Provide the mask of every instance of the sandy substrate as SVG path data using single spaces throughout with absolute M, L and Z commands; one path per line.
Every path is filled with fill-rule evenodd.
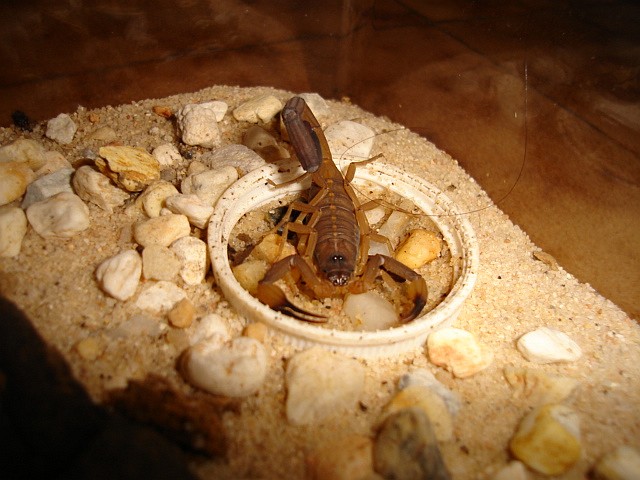
M 344 103 L 330 102 L 331 115 L 320 120 L 326 125 L 348 118 L 365 124 L 379 132 L 373 153 L 382 152 L 386 161 L 422 177 L 444 191 L 468 216 L 480 243 L 481 261 L 478 282 L 455 325 L 471 332 L 495 354 L 491 366 L 472 377 L 461 380 L 430 364 L 423 348 L 398 357 L 361 361 L 367 370 L 365 389 L 355 410 L 341 413 L 319 425 L 301 427 L 289 425 L 284 414 L 284 367 L 293 350 L 271 334 L 265 343 L 271 359 L 267 380 L 257 394 L 243 400 L 238 411 L 225 412 L 224 421 L 229 439 L 227 460 L 193 457 L 193 467 L 202 478 L 305 478 L 304 457 L 310 450 L 352 433 L 372 435 L 382 408 L 395 392 L 397 379 L 413 367 L 429 368 L 443 384 L 460 396 L 463 407 L 455 419 L 454 440 L 440 445 L 444 459 L 455 480 L 487 478 L 510 460 L 508 443 L 521 418 L 532 409 L 532 400 L 525 395 L 516 395 L 503 376 L 505 367 L 525 367 L 579 380 L 578 389 L 565 403 L 580 413 L 583 457 L 569 472 L 557 478 L 581 480 L 597 459 L 622 443 L 640 449 L 640 327 L 613 304 L 563 270 L 533 258 L 538 249 L 521 229 L 514 225 L 450 156 L 410 131 Z M 118 208 L 112 215 L 90 204 L 91 227 L 69 240 L 45 240 L 29 228 L 18 257 L 0 259 L 0 291 L 24 310 L 43 337 L 66 357 L 75 374 L 96 401 L 103 401 L 110 389 L 125 387 L 129 379 L 141 379 L 156 373 L 186 395 L 194 393 L 175 369 L 176 360 L 186 346 L 189 333 L 170 327 L 165 316 L 141 312 L 134 307 L 136 296 L 122 303 L 107 296 L 98 288 L 94 274 L 97 264 L 127 248 L 135 248 L 131 235 L 132 218 Z M 74 165 L 102 144 L 88 136 L 103 125 L 114 128 L 120 143 L 150 150 L 165 142 L 179 143 L 173 122 L 152 112 L 154 105 L 163 105 L 175 110 L 186 104 L 215 100 L 227 101 L 231 110 L 246 100 L 267 92 L 286 102 L 291 93 L 264 88 L 213 87 L 200 92 L 89 111 L 81 109 L 71 115 L 79 128 L 71 145 L 61 145 L 43 137 L 43 125 L 27 134 L 10 129 L 0 129 L 0 143 L 5 145 L 21 135 L 36 139 L 48 149 L 59 151 Z M 520 336 L 543 325 L 563 331 L 579 344 L 584 354 L 578 361 L 568 364 L 536 365 L 526 361 L 514 346 Z M 208 275 L 206 282 L 196 286 L 181 285 L 197 308 L 198 317 L 214 310 L 225 318 L 233 334 L 240 334 L 245 323 L 228 305 Z M 237 122 L 229 112 L 220 124 L 224 144 L 238 143 L 248 124 Z M 98 340 L 97 359 L 88 359 L 79 354 L 76 344 L 89 336 Z M 128 320 L 135 316 L 155 319 L 159 328 L 130 329 Z M 177 178 L 184 177 L 188 160 L 176 172 Z M 194 161 L 203 150 L 191 148 Z M 530 478 L 545 478 L 529 471 Z

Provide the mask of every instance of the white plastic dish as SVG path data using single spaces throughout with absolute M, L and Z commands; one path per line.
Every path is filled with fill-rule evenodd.
M 232 273 L 228 257 L 228 240 L 235 225 L 244 214 L 285 196 L 302 191 L 308 187 L 297 182 L 277 188 L 268 183 L 268 178 L 278 184 L 304 173 L 301 169 L 287 173 L 280 173 L 278 166 L 270 164 L 250 172 L 231 186 L 218 201 L 208 227 L 208 242 L 214 276 L 225 297 L 238 313 L 251 321 L 262 322 L 297 348 L 308 348 L 316 345 L 353 356 L 368 357 L 397 355 L 420 346 L 434 329 L 450 326 L 456 319 L 464 302 L 471 292 L 476 281 L 479 263 L 479 252 L 477 240 L 470 224 L 446 195 L 429 183 L 381 161 L 377 161 L 357 169 L 353 183 L 357 186 L 366 181 L 379 185 L 409 199 L 436 223 L 449 247 L 453 264 L 453 285 L 447 297 L 434 308 L 408 323 L 388 329 L 377 331 L 342 331 L 306 323 L 275 311 L 263 304 L 241 287 Z

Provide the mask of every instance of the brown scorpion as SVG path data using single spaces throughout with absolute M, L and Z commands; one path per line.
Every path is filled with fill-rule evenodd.
M 349 293 L 361 293 L 370 289 L 382 269 L 388 281 L 400 280 L 403 284 L 408 306 L 404 307 L 400 315 L 401 323 L 415 319 L 426 305 L 427 289 L 425 281 L 419 274 L 395 259 L 383 254 L 368 255 L 370 239 L 388 243 L 388 239 L 371 231 L 364 212 L 368 205 L 361 205 L 350 184 L 354 177 L 356 167 L 372 161 L 378 157 L 350 164 L 344 177 L 333 161 L 329 146 L 319 123 L 302 97 L 292 97 L 282 110 L 282 118 L 295 153 L 306 173 L 293 181 L 302 180 L 306 176 L 311 176 L 311 187 L 308 192 L 308 202 L 294 201 L 274 230 L 283 229 L 282 238 L 286 239 L 289 231 L 297 233 L 301 239 L 298 244 L 297 253 L 286 257 L 274 263 L 258 286 L 256 296 L 263 303 L 275 310 L 281 311 L 301 320 L 320 322 L 326 321 L 324 316 L 309 312 L 293 304 L 275 283 L 293 270 L 297 271 L 305 288 L 317 298 L 339 297 Z M 301 212 L 296 221 L 291 221 L 292 211 Z

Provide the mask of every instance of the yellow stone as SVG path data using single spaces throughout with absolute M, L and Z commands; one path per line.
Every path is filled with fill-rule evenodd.
M 171 325 L 177 328 L 186 328 L 191 325 L 195 316 L 195 308 L 189 299 L 184 298 L 175 305 L 168 313 L 168 318 Z
M 253 295 L 257 290 L 258 284 L 266 274 L 269 266 L 264 260 L 253 260 L 249 259 L 244 262 L 232 268 L 232 271 L 236 279 L 244 289 Z
M 565 473 L 579 460 L 581 453 L 581 444 L 579 438 L 579 422 L 577 414 L 568 407 L 560 404 L 547 404 L 533 411 L 524 417 L 510 443 L 510 448 L 514 456 L 532 469 L 546 475 L 559 475 Z
M 442 246 L 442 241 L 436 233 L 427 230 L 419 229 L 411 230 L 409 237 L 397 248 L 394 258 L 412 269 L 419 268 L 439 257 Z
M 244 329 L 243 332 L 243 336 L 245 336 L 263 342 L 265 341 L 268 333 L 268 327 L 264 323 L 260 322 L 249 323 Z
M 134 192 L 140 191 L 155 180 L 160 179 L 160 167 L 158 161 L 144 149 L 135 147 L 125 146 L 107 146 L 99 148 L 99 154 L 101 158 L 96 158 L 95 163 L 99 170 L 110 178 L 119 186 L 129 191 Z
M 251 253 L 251 255 L 254 259 L 263 260 L 271 264 L 275 263 L 278 260 L 295 253 L 296 253 L 294 246 L 287 242 L 281 248 L 282 238 L 279 234 L 272 233 L 267 235 L 256 245 Z

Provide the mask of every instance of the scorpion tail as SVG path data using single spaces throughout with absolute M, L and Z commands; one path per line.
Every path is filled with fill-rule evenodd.
M 290 301 L 279 287 L 270 283 L 260 283 L 257 288 L 256 297 L 263 303 L 267 305 L 274 310 L 279 311 L 300 320 L 315 323 L 324 323 L 328 320 L 325 316 L 307 311 L 297 306 Z
M 427 288 L 426 283 L 420 275 L 419 277 L 415 278 L 406 284 L 406 298 L 411 302 L 412 306 L 404 311 L 400 319 L 400 323 L 406 323 L 416 318 L 423 309 L 427 301 Z

